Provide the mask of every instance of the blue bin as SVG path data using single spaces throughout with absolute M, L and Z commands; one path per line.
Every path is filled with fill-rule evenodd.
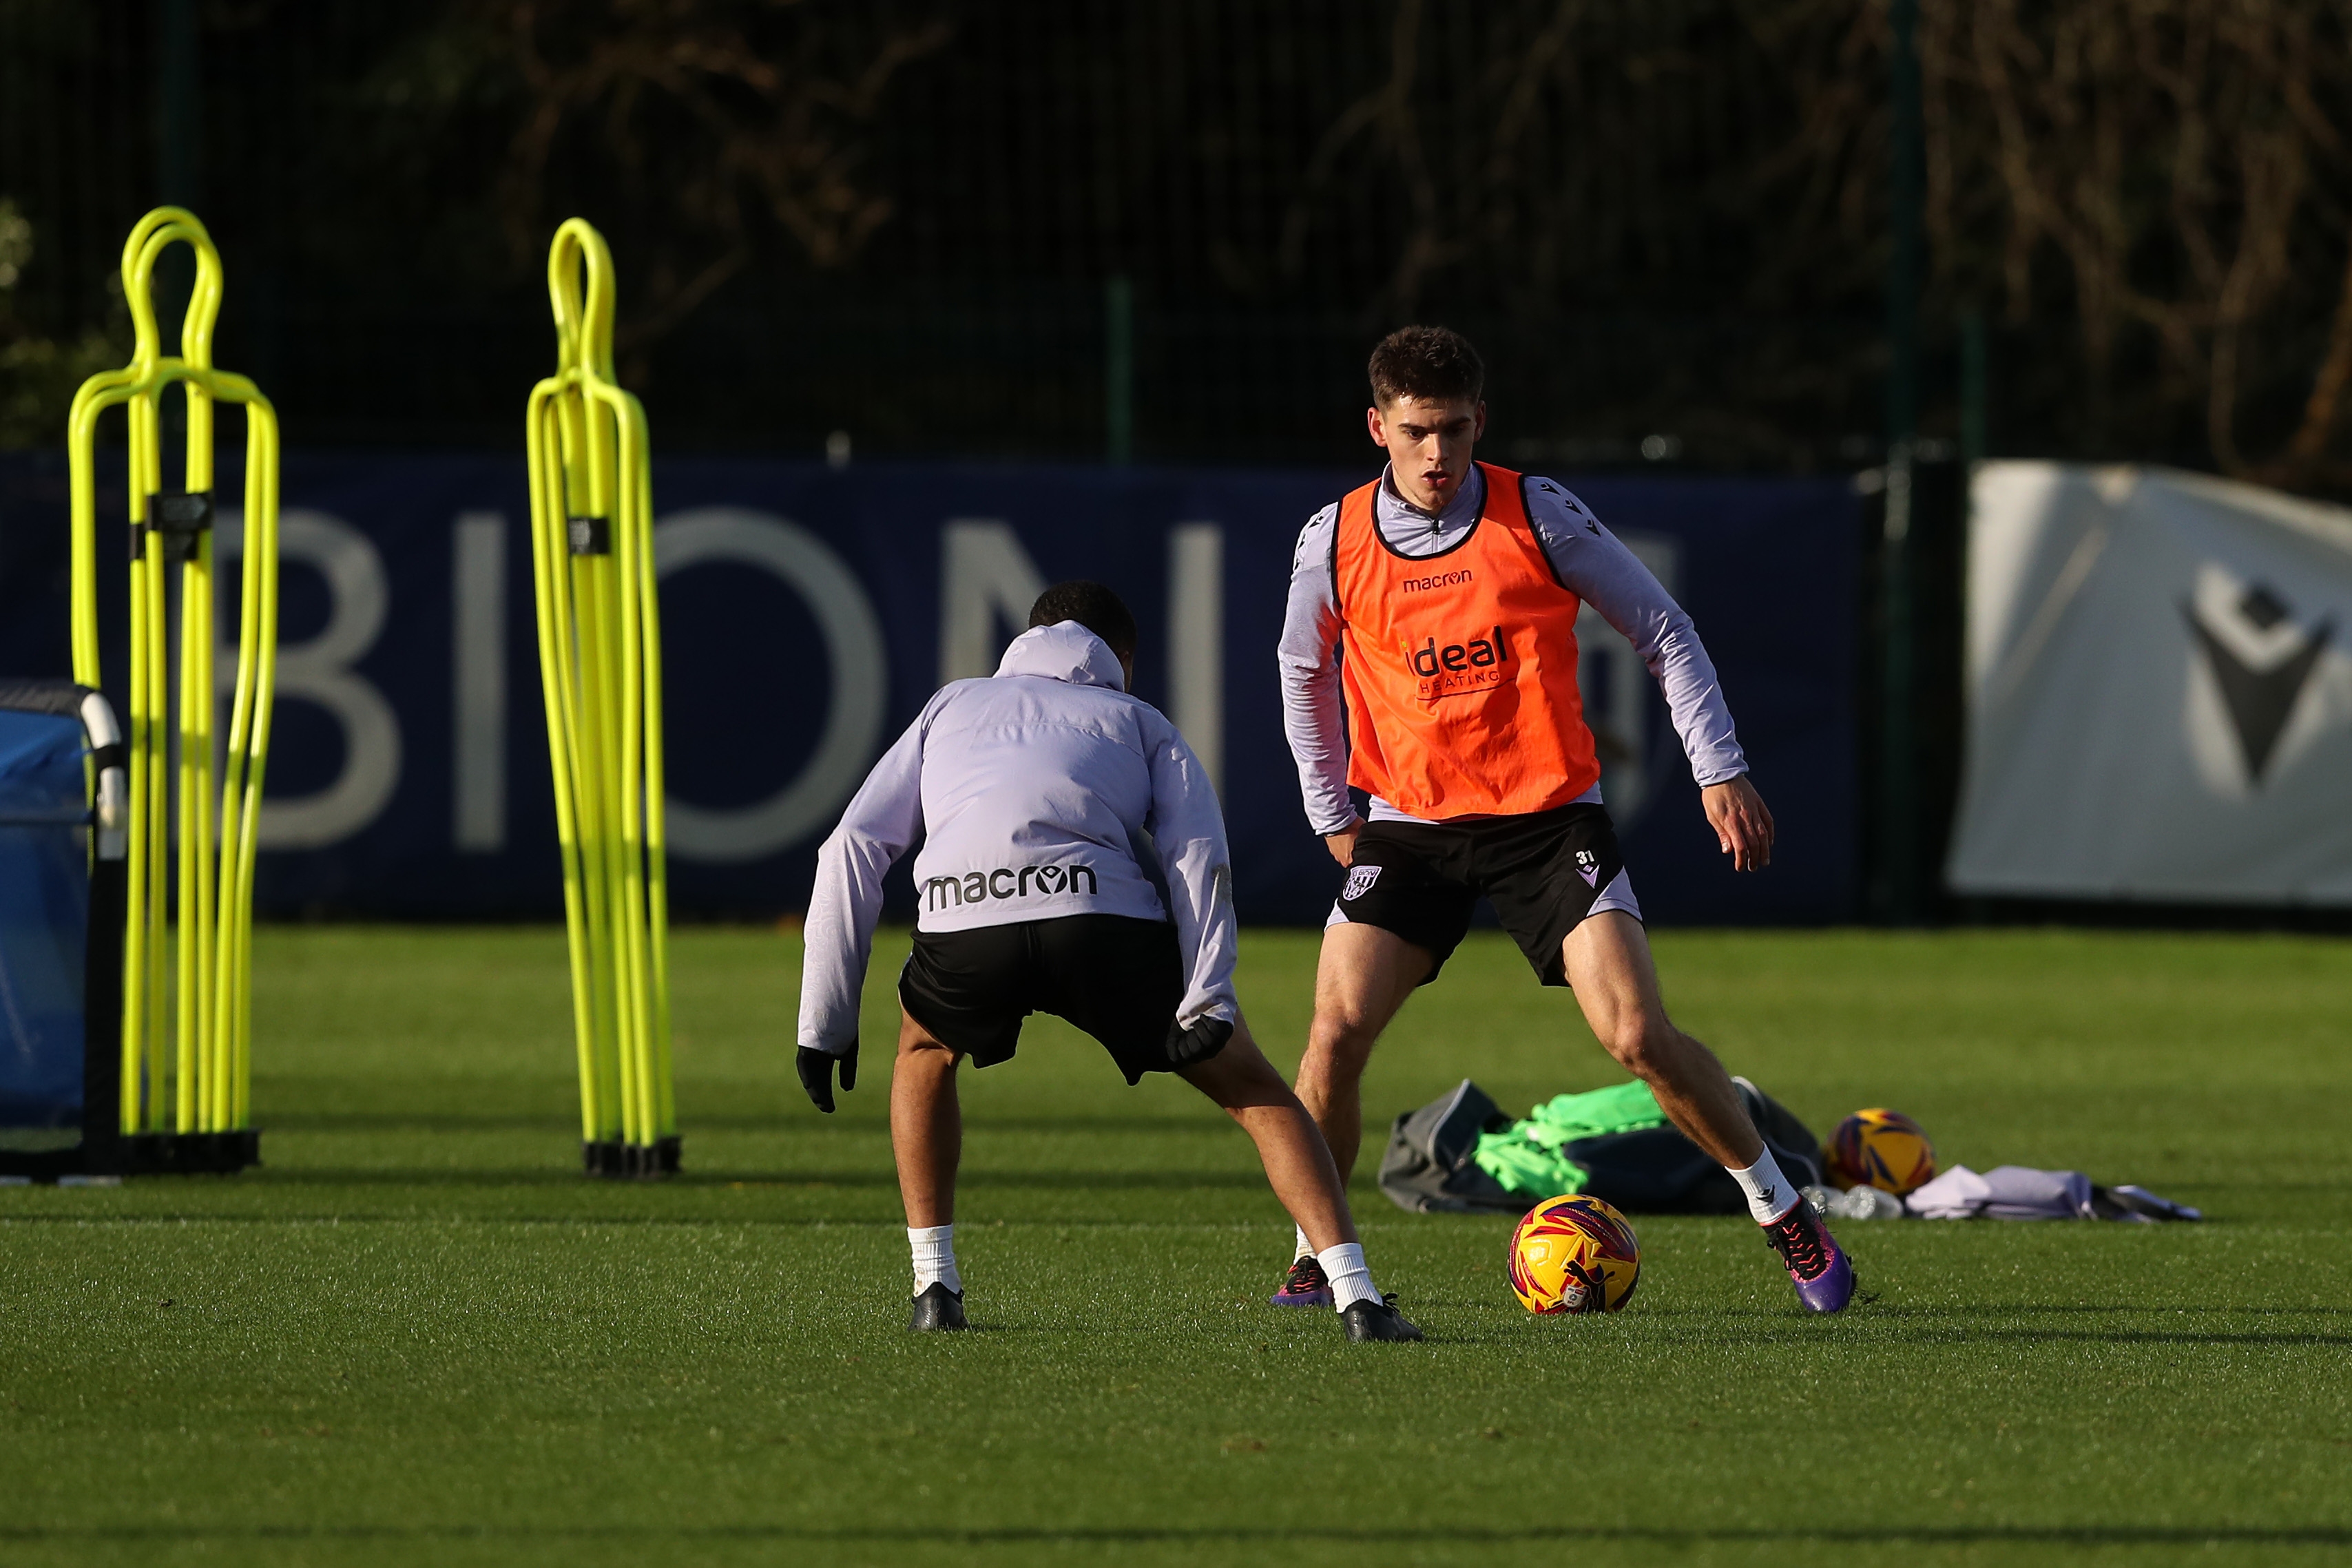
M 97 762 L 111 802 L 121 800 L 121 752 L 110 711 L 94 692 L 63 682 L 0 682 L 0 1169 L 47 1173 L 88 1167 L 96 1145 L 115 1144 L 121 903 L 99 894 L 121 883 L 121 833 L 110 831 L 97 853 L 88 764 Z

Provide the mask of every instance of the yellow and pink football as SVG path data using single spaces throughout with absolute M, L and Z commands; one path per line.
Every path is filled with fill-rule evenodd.
M 1634 1231 L 1623 1215 L 1603 1200 L 1584 1194 L 1553 1197 L 1535 1207 L 1522 1219 L 1510 1239 L 1508 1260 L 1512 1288 L 1528 1311 L 1538 1314 L 1601 1312 L 1621 1310 L 1632 1298 L 1639 1279 L 1640 1253 Z
M 1934 1145 L 1918 1124 L 1906 1114 L 1885 1108 L 1872 1108 L 1857 1112 L 1843 1120 L 1832 1132 L 1827 1155 L 1828 1175 L 1842 1189 L 1868 1185 L 1898 1196 L 1907 1195 L 1933 1178 L 1938 1171 Z

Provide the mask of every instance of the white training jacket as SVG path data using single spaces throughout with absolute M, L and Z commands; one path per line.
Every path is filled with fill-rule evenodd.
M 887 872 L 919 835 L 926 840 L 914 865 L 920 931 L 952 931 L 1087 913 L 1173 921 L 1189 982 L 1176 1020 L 1187 1028 L 1209 1017 L 1238 1021 L 1232 976 L 1237 950 L 1226 841 L 1218 800 L 1200 763 L 1170 720 L 1126 690 L 1120 664 L 1107 643 L 1075 621 L 1026 631 L 1012 642 L 994 677 L 958 681 L 942 687 L 873 769 L 822 849 L 807 921 L 798 1044 L 838 1056 L 856 1042 L 859 1001 Z

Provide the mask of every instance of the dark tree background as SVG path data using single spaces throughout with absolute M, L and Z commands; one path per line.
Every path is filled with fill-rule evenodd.
M 1888 23 L 1880 0 L 1502 0 L 1440 6 L 1412 0 L 380 0 L 367 6 L 214 0 L 199 5 L 195 197 L 230 269 L 221 361 L 257 375 L 301 444 L 513 444 L 524 392 L 551 358 L 543 252 L 555 222 L 578 212 L 605 229 L 624 274 L 624 374 L 647 397 L 663 446 L 815 451 L 839 429 L 865 454 L 1098 456 L 1113 299 L 1132 298 L 1137 455 L 1155 461 L 1298 462 L 1357 457 L 1361 355 L 1373 336 L 1405 319 L 1450 320 L 1487 349 L 1500 456 L 1567 467 L 1660 457 L 1715 466 L 1801 469 L 1872 462 L 1882 425 Z M 2294 0 L 1920 0 L 1927 154 L 1925 428 L 1957 436 L 1960 323 L 1987 321 L 1993 452 L 2178 461 L 2327 493 L 2352 488 L 2340 404 L 2352 372 L 2352 61 L 2343 5 Z M 109 277 L 126 228 L 160 193 L 155 0 L 0 0 L 0 441 L 50 444 L 72 382 L 123 347 Z

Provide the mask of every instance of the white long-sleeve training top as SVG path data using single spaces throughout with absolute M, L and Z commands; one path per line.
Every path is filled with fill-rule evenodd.
M 1554 481 L 1538 477 L 1525 486 L 1531 524 L 1560 581 L 1628 639 L 1664 689 L 1682 746 L 1702 787 L 1725 781 L 1748 770 L 1717 673 L 1689 618 L 1633 552 L 1599 523 L 1581 501 Z M 1337 649 L 1341 623 L 1331 565 L 1339 507 L 1336 502 L 1315 514 L 1303 529 L 1296 550 L 1278 655 L 1286 728 L 1312 830 L 1325 835 L 1344 831 L 1356 815 L 1346 787 L 1349 747 Z M 1485 504 L 1485 474 L 1475 466 L 1452 503 L 1433 517 L 1402 500 L 1385 471 L 1372 509 L 1381 538 L 1400 554 L 1416 558 L 1438 554 L 1459 542 Z M 1372 821 L 1417 821 L 1376 797 L 1370 803 Z M 1598 786 L 1583 799 L 1599 802 Z
M 1232 975 L 1237 948 L 1226 839 L 1218 800 L 1199 761 L 1168 718 L 1125 690 L 1120 662 L 1104 642 L 1074 621 L 1016 636 L 993 677 L 954 682 L 941 688 L 875 767 L 823 846 L 807 920 L 798 1044 L 838 1055 L 853 1045 L 885 874 L 919 835 L 926 838 L 914 867 L 920 931 L 953 931 L 1090 912 L 1173 922 L 1189 983 L 1177 1019 L 1187 1028 L 1207 1017 L 1238 1020 Z

